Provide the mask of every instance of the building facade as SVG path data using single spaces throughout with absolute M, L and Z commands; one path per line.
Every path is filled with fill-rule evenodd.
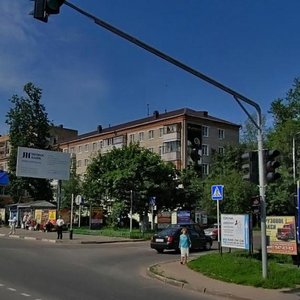
M 114 148 L 120 148 L 131 143 L 139 143 L 140 146 L 158 154 L 165 161 L 172 162 L 178 170 L 185 168 L 196 160 L 192 153 L 198 153 L 197 159 L 204 175 L 209 174 L 211 155 L 216 151 L 223 154 L 225 145 L 234 145 L 239 143 L 239 125 L 211 116 L 205 111 L 197 111 L 186 108 L 178 110 L 162 113 L 155 111 L 152 116 L 122 124 L 105 128 L 99 125 L 95 131 L 80 135 L 75 138 L 71 138 L 59 143 L 59 147 L 65 152 L 70 153 L 76 161 L 76 170 L 79 175 L 83 175 L 91 159 L 99 152 L 104 154 L 110 151 Z

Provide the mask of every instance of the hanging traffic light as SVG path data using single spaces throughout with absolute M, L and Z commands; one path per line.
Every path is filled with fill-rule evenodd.
M 34 0 L 35 2 L 33 14 L 34 18 L 35 18 L 41 21 L 46 22 L 48 21 L 48 16 L 52 14 L 59 14 L 60 10 L 60 6 L 64 3 L 64 0 Z
M 243 177 L 243 180 L 246 180 L 256 184 L 260 183 L 259 182 L 259 177 L 258 158 L 258 153 L 255 151 L 251 151 L 243 153 L 241 157 L 243 162 L 242 165 L 242 169 L 244 173 Z
M 265 153 L 266 171 L 266 180 L 268 183 L 273 182 L 280 178 L 282 176 L 275 170 L 280 167 L 280 162 L 276 159 L 280 154 L 281 153 L 277 150 L 266 150 Z

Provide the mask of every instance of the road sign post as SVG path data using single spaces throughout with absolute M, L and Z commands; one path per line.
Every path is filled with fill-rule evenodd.
M 218 247 L 220 251 L 220 216 L 219 201 L 222 200 L 223 200 L 224 192 L 224 186 L 222 185 L 212 185 L 211 188 L 211 196 L 212 200 L 217 201 L 217 222 L 218 240 Z

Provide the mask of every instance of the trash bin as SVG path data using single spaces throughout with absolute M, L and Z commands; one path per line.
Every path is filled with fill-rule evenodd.
M 71 241 L 73 238 L 73 231 L 71 228 L 69 231 L 69 237 Z

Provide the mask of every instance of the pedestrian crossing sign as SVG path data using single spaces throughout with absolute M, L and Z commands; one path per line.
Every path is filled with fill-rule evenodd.
M 222 185 L 214 185 L 212 186 L 211 187 L 211 194 L 212 200 L 217 200 L 215 201 L 222 200 L 223 200 L 223 194 L 224 186 Z

